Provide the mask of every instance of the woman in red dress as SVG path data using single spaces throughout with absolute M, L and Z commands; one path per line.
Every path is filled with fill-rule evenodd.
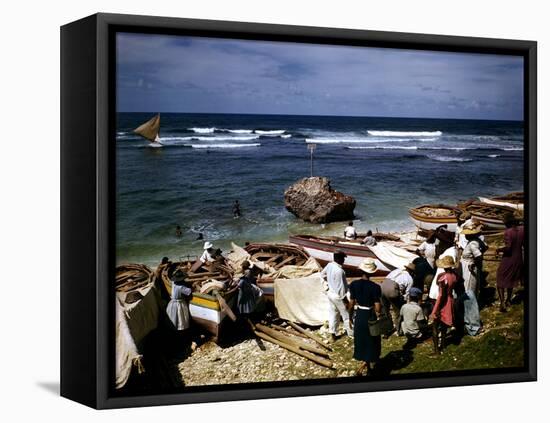
M 446 337 L 448 328 L 453 326 L 454 318 L 454 301 L 453 294 L 457 280 L 457 276 L 455 272 L 455 261 L 451 256 L 446 256 L 436 262 L 437 266 L 446 270 L 438 276 L 437 281 L 439 288 L 438 296 L 435 303 L 431 316 L 433 320 L 433 333 L 434 353 L 439 354 L 445 346 Z M 439 342 L 441 337 L 441 343 Z
M 504 240 L 505 246 L 497 249 L 497 252 L 502 252 L 503 256 L 497 272 L 497 288 L 500 301 L 500 312 L 507 312 L 506 307 L 510 306 L 513 289 L 519 283 L 523 283 L 523 257 L 524 235 L 524 226 L 518 226 L 518 222 L 512 213 L 504 217 L 504 222 L 507 228 L 504 234 Z M 506 299 L 503 297 L 506 289 Z

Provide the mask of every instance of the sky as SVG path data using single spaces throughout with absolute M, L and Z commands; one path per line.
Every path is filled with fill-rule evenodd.
M 164 112 L 368 116 L 511 120 L 523 120 L 523 57 L 512 56 L 358 47 L 161 35 L 118 33 L 117 41 L 117 110 L 121 112 Z

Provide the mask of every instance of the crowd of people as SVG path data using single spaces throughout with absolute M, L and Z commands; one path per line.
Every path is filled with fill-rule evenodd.
M 354 339 L 354 358 L 362 363 L 357 371 L 358 375 L 369 373 L 380 359 L 382 339 L 397 335 L 405 337 L 406 346 L 411 347 L 431 337 L 434 354 L 439 354 L 445 349 L 450 337 L 477 336 L 482 330 L 479 307 L 484 274 L 483 257 L 488 248 L 481 231 L 467 211 L 458 216 L 458 228 L 453 238 L 441 228 L 431 232 L 416 250 L 417 258 L 403 267 L 392 270 L 380 284 L 371 279 L 378 269 L 375 259 L 367 258 L 358 267 L 361 277 L 348 284 L 344 267 L 346 255 L 342 250 L 333 253 L 333 261 L 327 264 L 321 273 L 328 302 L 328 331 L 332 341 L 338 340 L 338 328 L 341 322 L 346 335 Z M 496 280 L 501 312 L 506 312 L 511 302 L 513 290 L 523 279 L 523 228 L 512 213 L 505 217 L 504 245 L 496 250 L 497 254 L 502 254 Z M 185 272 L 178 270 L 171 276 L 172 286 L 171 297 L 166 309 L 167 316 L 177 331 L 186 330 L 190 326 L 189 302 L 192 292 Z M 257 309 L 263 293 L 256 283 L 262 270 L 246 259 L 242 265 L 240 278 L 234 282 L 238 288 L 237 313 L 246 319 Z M 207 241 L 197 266 L 225 261 L 220 251 Z M 357 234 L 351 221 L 344 232 L 345 239 L 357 239 Z M 376 241 L 370 230 L 361 243 L 365 245 L 375 245 Z M 158 269 L 170 263 L 165 257 Z
M 402 268 L 391 271 L 380 285 L 372 281 L 371 276 L 378 271 L 375 259 L 367 258 L 358 266 L 363 276 L 348 285 L 344 268 L 346 256 L 342 251 L 335 252 L 333 259 L 321 272 L 326 281 L 326 289 L 329 302 L 329 331 L 333 340 L 337 338 L 338 326 L 341 321 L 347 335 L 354 338 L 354 358 L 362 362 L 357 374 L 368 373 L 379 360 L 381 351 L 381 339 L 396 335 L 405 337 L 407 346 L 412 347 L 420 340 L 432 338 L 434 354 L 441 354 L 451 337 L 475 336 L 481 333 L 482 327 L 479 308 L 481 287 L 484 282 L 483 257 L 488 248 L 479 226 L 468 212 L 463 212 L 458 218 L 458 228 L 453 240 L 443 228 L 430 232 L 425 241 L 418 246 L 416 259 Z M 504 217 L 504 245 L 495 252 L 502 255 L 497 273 L 496 284 L 500 301 L 500 311 L 505 313 L 510 305 L 514 287 L 523 282 L 523 255 L 524 229 L 512 212 Z M 343 232 L 346 239 L 357 239 L 357 234 L 351 221 Z

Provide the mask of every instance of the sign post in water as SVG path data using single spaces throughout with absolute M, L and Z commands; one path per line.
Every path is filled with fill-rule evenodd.
M 317 144 L 313 143 L 309 143 L 307 146 L 307 147 L 310 152 L 310 169 L 311 177 L 313 177 L 313 153 L 317 146 Z

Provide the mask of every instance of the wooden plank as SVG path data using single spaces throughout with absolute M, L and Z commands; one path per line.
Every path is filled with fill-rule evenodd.
M 333 369 L 333 363 L 329 360 L 318 357 L 313 354 L 306 351 L 303 351 L 298 348 L 280 341 L 262 332 L 258 331 L 254 331 L 255 335 L 262 339 L 280 346 L 305 358 L 325 367 Z
M 296 258 L 295 256 L 291 256 L 274 266 L 276 270 L 286 265 L 291 263 L 291 262 L 296 260 Z
M 328 358 L 329 356 L 327 352 L 297 339 L 292 339 L 287 335 L 283 335 L 282 333 L 261 324 L 256 324 L 255 327 L 256 329 L 280 341 L 307 351 L 323 356 Z
M 222 296 L 218 293 L 215 294 L 215 295 L 220 305 L 220 307 L 228 316 L 231 320 L 235 322 L 237 318 L 230 307 Z
M 309 338 L 313 340 L 326 349 L 332 352 L 332 348 L 325 344 L 321 339 L 302 328 L 298 325 L 293 322 L 289 321 L 288 320 L 288 324 L 299 332 L 304 334 L 305 335 Z

